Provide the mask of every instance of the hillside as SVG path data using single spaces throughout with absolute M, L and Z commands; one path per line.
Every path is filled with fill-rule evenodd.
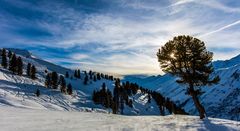
M 194 116 L 171 115 L 167 116 L 125 116 L 108 114 L 98 113 L 74 112 L 51 111 L 47 110 L 36 110 L 24 109 L 8 107 L 0 107 L 0 115 L 1 113 L 0 122 L 1 130 L 6 131 L 18 130 L 31 131 L 47 131 L 51 130 L 64 131 L 68 130 L 75 131 L 83 130 L 86 131 L 94 131 L 98 130 L 105 131 L 111 130 L 118 131 L 131 131 L 144 130 L 148 131 L 153 130 L 162 130 L 166 131 L 179 130 L 196 131 L 194 130 L 223 131 L 237 131 L 240 127 L 239 123 L 235 121 L 227 120 L 212 118 L 201 120 L 198 117 Z
M 221 79 L 219 83 L 215 85 L 202 87 L 202 89 L 205 93 L 199 97 L 206 110 L 208 116 L 212 117 L 230 119 L 235 120 L 239 120 L 240 104 L 240 55 L 239 55 L 229 60 L 213 62 L 215 70 L 212 76 L 219 75 Z M 155 90 L 168 97 L 177 103 L 189 113 L 193 115 L 197 115 L 198 114 L 196 110 L 192 100 L 189 96 L 185 94 L 186 90 L 186 86 L 176 83 L 177 78 L 168 74 L 163 75 L 155 76 L 150 76 L 145 78 L 141 78 L 132 76 L 126 76 L 123 81 L 127 81 L 127 80 L 135 82 L 151 90 Z
M 23 75 L 21 76 L 14 74 L 7 69 L 0 67 L 0 114 L 1 112 L 0 122 L 1 130 L 77 130 L 161 130 L 170 130 L 174 129 L 191 130 L 239 130 L 239 123 L 234 121 L 212 118 L 201 120 L 197 116 L 175 115 L 171 115 L 166 108 L 164 111 L 165 116 L 158 116 L 161 114 L 157 102 L 144 91 L 139 90 L 128 98 L 132 100 L 133 107 L 124 104 L 123 115 L 115 115 L 111 114 L 112 108 L 107 108 L 100 104 L 95 104 L 92 99 L 93 92 L 101 89 L 102 84 L 106 82 L 106 88 L 114 92 L 115 81 L 103 77 L 99 80 L 95 81 L 91 78 L 85 86 L 83 77 L 79 78 L 74 77 L 74 70 L 65 68 L 43 60 L 34 56 L 26 50 L 14 49 L 7 49 L 16 53 L 16 55 L 22 57 L 24 68 Z M 217 74 L 226 78 L 221 80 L 221 85 L 203 88 L 206 92 L 202 97 L 209 116 L 214 117 L 238 120 L 238 116 L 233 114 L 239 106 L 239 89 L 235 85 L 239 84 L 239 64 L 228 68 L 222 68 L 215 71 L 215 75 Z M 175 83 L 175 78 L 167 74 L 163 76 L 152 76 L 148 77 L 141 75 L 139 79 L 138 76 L 130 76 L 126 78 L 132 82 L 136 82 L 152 90 L 155 90 L 168 97 L 192 115 L 197 115 L 196 111 L 190 98 L 184 94 L 185 90 Z M 55 71 L 60 75 L 64 75 L 67 71 L 71 77 L 65 78 L 66 83 L 71 83 L 73 87 L 73 95 L 61 93 L 59 89 L 54 89 L 45 87 L 45 80 L 47 72 Z M 37 79 L 33 80 L 26 75 L 26 67 L 29 62 L 37 67 Z M 41 93 L 38 98 L 35 93 L 38 88 Z M 81 71 L 81 76 L 85 76 L 84 71 Z M 230 86 L 225 89 L 225 85 Z
M 104 112 L 106 113 L 112 110 L 110 108 L 106 108 L 101 105 L 97 105 L 93 103 L 92 99 L 92 95 L 94 90 L 99 90 L 102 84 L 106 82 L 106 87 L 111 91 L 113 91 L 114 85 L 114 81 L 106 79 L 102 79 L 95 82 L 91 79 L 89 80 L 87 85 L 83 85 L 83 78 L 79 79 L 73 77 L 74 71 L 51 63 L 43 60 L 34 56 L 26 50 L 14 49 L 7 49 L 16 53 L 17 56 L 21 56 L 23 61 L 24 67 L 23 76 L 16 75 L 11 72 L 7 69 L 0 67 L 0 106 L 11 106 L 16 107 L 36 109 L 66 111 L 77 111 L 100 112 Z M 151 103 L 148 103 L 148 99 L 147 94 L 143 93 L 139 91 L 138 93 L 130 97 L 133 101 L 133 107 L 131 108 L 125 104 L 123 112 L 126 115 L 160 115 L 159 110 L 154 100 L 151 100 Z M 59 89 L 50 89 L 45 87 L 45 83 L 46 71 L 49 72 L 56 71 L 60 75 L 65 75 L 67 70 L 71 76 L 69 78 L 65 78 L 67 83 L 71 83 L 73 87 L 73 95 L 68 95 L 61 93 Z M 33 80 L 26 76 L 26 69 L 27 63 L 31 63 L 31 64 L 36 66 L 37 70 L 37 79 Z M 40 97 L 36 97 L 35 93 L 37 89 L 40 89 L 41 94 Z M 84 71 L 82 71 L 80 76 L 84 76 Z

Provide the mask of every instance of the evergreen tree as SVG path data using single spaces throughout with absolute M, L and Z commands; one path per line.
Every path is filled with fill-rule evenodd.
M 41 96 L 40 95 L 40 91 L 41 90 L 37 89 L 35 94 L 36 94 L 37 97 Z
M 81 76 L 80 69 L 78 69 L 77 72 L 77 76 L 80 80 Z
M 109 76 L 109 79 L 113 81 L 113 76 Z
M 112 102 L 113 102 L 112 98 L 112 94 L 110 90 L 108 89 L 106 89 L 106 85 L 104 82 L 101 87 L 100 91 L 96 91 L 94 90 L 92 98 L 95 104 L 100 104 L 107 108 L 113 107 L 112 106 Z
M 29 63 L 28 62 L 27 69 L 27 76 L 31 77 L 29 76 L 31 76 L 31 69 L 32 65 Z
M 75 70 L 74 75 L 75 78 L 78 78 L 78 75 L 77 70 Z
M 17 59 L 17 73 L 18 75 L 22 75 L 23 73 L 23 63 L 21 58 L 20 55 Z
M 90 77 L 91 81 L 93 79 L 92 75 L 91 73 Z
M 106 89 L 106 85 L 104 81 L 102 85 L 102 89 L 105 93 Z
M 60 79 L 60 89 L 62 93 L 66 93 L 66 82 L 63 76 L 61 74 Z
M 106 73 L 104 77 L 106 78 L 104 79 L 107 79 L 108 81 L 109 77 Z
M 151 96 L 152 95 L 148 94 L 148 103 L 151 103 Z
M 17 70 L 17 59 L 15 54 L 13 54 L 9 62 L 9 70 L 13 72 L 14 74 Z
M 120 106 L 121 114 L 123 114 L 124 106 L 124 99 L 122 95 L 121 94 L 120 101 Z
M 51 86 L 51 74 L 49 72 L 46 76 L 45 82 L 45 86 L 48 88 L 52 87 Z
M 69 95 L 72 95 L 72 85 L 69 83 L 67 86 L 67 91 Z
M 102 73 L 100 74 L 101 78 L 104 78 L 104 74 Z
M 92 78 L 92 71 L 90 69 L 89 74 L 91 80 Z
M 118 105 L 114 99 L 113 98 L 112 105 L 112 112 L 113 114 L 117 114 L 118 112 L 118 106 L 116 105 Z
M 57 89 L 58 87 L 58 76 L 57 72 L 53 71 L 55 72 L 52 72 L 52 73 L 51 77 L 52 76 L 51 80 L 52 84 L 51 84 L 53 89 Z
M 166 105 L 165 103 L 167 110 L 168 108 L 168 110 L 171 115 L 173 111 L 172 110 L 172 103 L 171 103 L 169 98 L 166 99 Z
M 117 114 L 118 113 L 119 105 L 120 91 L 120 81 L 121 80 L 117 79 L 115 81 L 115 86 L 113 92 L 113 103 L 112 108 L 113 114 Z
M 106 108 L 110 108 L 111 106 L 112 100 L 113 102 L 112 98 L 112 94 L 110 90 L 108 89 L 107 88 L 106 95 L 106 101 L 105 99 L 106 103 L 105 106 Z
M 2 55 L 2 60 L 1 64 L 3 68 L 7 68 L 7 64 L 8 66 L 7 62 L 6 49 L 3 48 L 1 54 L 2 52 L 1 57 Z
M 179 36 L 172 38 L 174 39 L 169 41 L 163 46 L 159 50 L 157 54 L 158 60 L 160 62 L 161 68 L 164 72 L 177 76 L 181 79 L 177 80 L 178 83 L 187 84 L 188 88 L 187 93 L 191 96 L 200 116 L 200 119 L 203 119 L 205 116 L 205 110 L 201 103 L 200 102 L 198 97 L 201 93 L 201 91 L 194 88 L 194 86 L 198 86 L 198 87 L 217 83 L 220 79 L 218 76 L 213 78 L 214 79 L 210 79 L 210 75 L 213 71 L 213 67 L 211 63 L 213 55 L 213 53 L 206 50 L 205 43 L 200 40 L 196 38 L 194 38 L 190 36 Z
M 8 54 L 9 61 L 12 57 L 12 53 L 13 54 L 9 49 Z
M 100 73 L 97 73 L 97 80 L 101 80 L 101 78 Z
M 69 75 L 68 70 L 65 75 L 66 78 L 69 78 Z
M 125 85 L 123 85 L 123 86 L 125 90 L 126 90 L 128 95 L 131 96 L 132 94 L 132 90 L 130 86 L 130 82 L 128 81 L 127 80 Z
M 31 79 L 36 79 L 36 67 L 33 65 L 31 68 L 30 75 L 31 73 Z
M 92 73 L 91 69 L 89 72 L 89 75 L 93 74 Z
M 84 79 L 84 85 L 87 85 L 88 83 L 88 75 L 86 75 Z
M 96 76 L 95 74 L 93 80 L 94 81 L 96 82 L 97 81 Z
M 94 90 L 92 95 L 92 99 L 95 104 L 97 100 L 97 94 L 95 90 Z
M 128 104 L 127 105 L 132 108 L 133 108 L 133 103 L 132 99 L 129 99 Z

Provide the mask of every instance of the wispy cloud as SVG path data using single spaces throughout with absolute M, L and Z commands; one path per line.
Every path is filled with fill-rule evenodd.
M 81 54 L 77 53 L 78 54 L 71 54 L 70 57 L 75 60 L 77 61 L 80 60 L 88 58 L 89 56 L 85 54 Z
M 114 1 L 109 1 L 101 0 L 96 2 L 80 1 L 43 1 L 29 2 L 19 0 L 17 5 L 14 0 L 9 1 L 0 1 L 0 5 L 6 5 L 0 9 L 0 31 L 4 32 L 0 37 L 2 42 L 1 46 L 14 47 L 18 46 L 29 49 L 40 56 L 59 64 L 73 67 L 78 67 L 106 72 L 114 72 L 120 74 L 157 74 L 161 73 L 157 60 L 156 55 L 158 48 L 174 36 L 183 34 L 192 35 L 201 39 L 205 42 L 208 48 L 215 53 L 214 59 L 226 59 L 236 55 L 239 50 L 238 48 L 232 52 L 225 52 L 224 48 L 235 48 L 239 43 L 240 39 L 239 28 L 240 19 L 239 9 L 225 3 L 214 0 L 209 1 L 205 0 L 168 0 L 164 1 L 152 0 L 147 1 L 139 0 L 130 1 L 126 0 Z M 39 51 L 35 48 L 44 48 Z

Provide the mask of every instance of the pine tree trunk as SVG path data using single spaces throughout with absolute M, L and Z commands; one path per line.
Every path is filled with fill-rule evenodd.
M 191 95 L 195 105 L 199 113 L 200 119 L 206 118 L 205 117 L 205 110 L 203 106 L 201 104 L 197 96 L 196 92 L 193 87 L 193 85 L 190 85 L 190 95 Z

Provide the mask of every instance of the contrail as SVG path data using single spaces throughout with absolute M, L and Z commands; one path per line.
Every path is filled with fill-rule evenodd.
M 172 4 L 171 6 L 170 4 L 170 8 L 172 6 L 182 5 L 183 4 L 194 2 L 194 0 L 181 0 L 177 1 L 177 2 Z
M 215 33 L 226 29 L 236 25 L 239 24 L 240 24 L 240 20 L 239 20 L 235 22 L 227 25 L 216 30 L 203 34 L 198 37 L 204 37 Z

